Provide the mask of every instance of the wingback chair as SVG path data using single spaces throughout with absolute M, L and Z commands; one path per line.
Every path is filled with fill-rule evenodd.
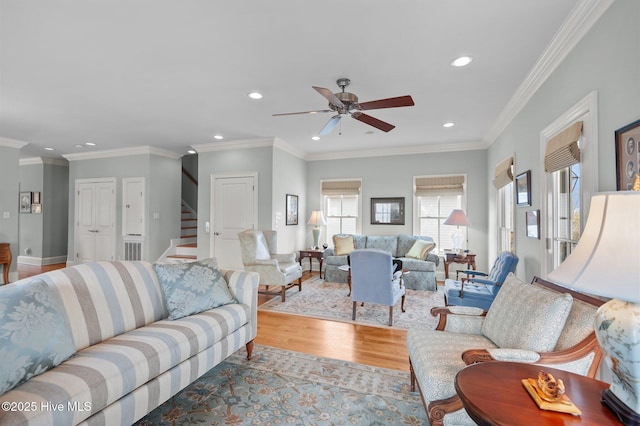
M 519 260 L 518 256 L 508 251 L 505 251 L 500 253 L 489 273 L 472 270 L 463 270 L 462 273 L 467 274 L 467 278 L 459 280 L 446 279 L 444 291 L 447 305 L 479 307 L 484 310 L 488 310 L 509 273 L 514 272 Z
M 352 251 L 349 255 L 351 279 L 353 307 L 352 320 L 356 319 L 356 306 L 358 302 L 365 302 L 389 306 L 389 326 L 393 324 L 393 306 L 402 298 L 401 309 L 404 313 L 405 288 L 401 281 L 402 271 L 394 271 L 395 267 L 390 253 L 374 249 L 361 249 Z
M 295 254 L 277 254 L 277 232 L 268 230 L 257 230 L 249 229 L 238 233 L 244 268 L 245 270 L 259 273 L 260 277 L 259 284 L 265 287 L 265 290 L 260 289 L 258 293 L 271 295 L 280 293 L 283 303 L 286 299 L 286 290 L 297 285 L 300 292 L 302 285 L 302 268 L 296 260 Z M 276 291 L 269 291 L 269 286 L 276 286 L 280 289 Z

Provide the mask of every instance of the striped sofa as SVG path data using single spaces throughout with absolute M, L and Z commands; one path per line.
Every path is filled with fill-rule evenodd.
M 0 425 L 30 424 L 45 425 L 128 425 L 138 420 L 243 346 L 250 358 L 257 329 L 257 301 L 258 273 L 223 270 L 223 276 L 238 302 L 221 306 L 201 313 L 170 321 L 158 277 L 152 265 L 146 262 L 113 261 L 84 264 L 50 272 L 6 286 L 23 286 L 28 280 L 42 280 L 61 306 L 62 317 L 70 330 L 74 353 L 67 360 L 0 395 Z M 3 309 L 0 299 L 0 322 Z

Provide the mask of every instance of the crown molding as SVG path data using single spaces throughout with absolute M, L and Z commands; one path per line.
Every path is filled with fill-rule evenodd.
M 167 150 L 151 146 L 141 146 L 137 147 L 134 147 L 108 150 L 96 151 L 82 153 L 68 154 L 62 156 L 69 161 L 78 161 L 96 159 L 112 158 L 117 157 L 140 155 L 154 155 L 176 160 L 181 158 L 183 154 L 178 154 L 172 151 Z
M 29 142 L 18 140 L 8 138 L 0 137 L 0 146 L 5 147 L 11 148 L 20 149 L 28 144 Z
M 222 151 L 241 149 L 248 149 L 274 146 L 275 140 L 277 138 L 255 138 L 253 139 L 246 139 L 218 142 L 196 145 L 192 145 L 192 148 L 199 153 Z
M 27 158 L 23 158 L 19 159 L 19 166 L 27 165 L 31 165 L 44 164 L 62 166 L 68 167 L 69 163 L 63 159 L 52 158 L 34 157 Z
M 583 0 L 577 4 L 540 57 L 528 75 L 518 88 L 484 138 L 488 146 L 494 143 L 500 135 L 545 82 L 553 72 L 612 4 L 615 0 Z
M 373 149 L 312 154 L 306 156 L 305 160 L 310 161 L 337 160 L 369 157 L 413 155 L 420 154 L 452 152 L 487 149 L 489 145 L 482 141 L 468 141 L 466 142 L 431 144 L 426 144 L 418 146 L 412 146 L 388 148 Z

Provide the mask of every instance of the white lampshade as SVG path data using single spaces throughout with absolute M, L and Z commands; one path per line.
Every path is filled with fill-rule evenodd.
M 326 222 L 324 218 L 323 213 L 321 210 L 316 210 L 312 212 L 311 216 L 307 224 L 316 225 L 314 226 L 322 225 L 326 225 Z
M 585 293 L 612 298 L 598 309 L 595 319 L 594 329 L 606 363 L 613 373 L 610 387 L 603 391 L 601 401 L 611 409 L 625 425 L 640 425 L 640 192 L 615 192 L 598 194 L 592 198 L 590 210 L 585 228 L 577 246 L 558 268 L 548 275 L 549 279 L 559 284 Z
M 585 293 L 628 301 L 640 304 L 640 192 L 620 191 L 616 192 L 598 194 L 592 197 L 590 210 L 586 225 L 579 242 L 568 258 L 555 270 L 548 275 L 549 279 L 559 284 Z
M 463 210 L 459 209 L 454 209 L 447 218 L 444 223 L 445 225 L 462 226 L 471 226 L 471 223 L 465 214 Z

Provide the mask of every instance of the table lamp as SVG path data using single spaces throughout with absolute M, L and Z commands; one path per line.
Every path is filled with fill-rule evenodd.
M 464 234 L 460 231 L 459 226 L 471 226 L 471 223 L 465 214 L 463 210 L 459 209 L 454 209 L 447 218 L 444 223 L 446 225 L 452 225 L 457 227 L 455 232 L 452 234 L 452 238 L 454 245 L 454 251 L 458 252 L 462 250 L 462 243 L 464 238 Z
M 309 220 L 307 224 L 315 225 L 312 231 L 313 235 L 313 240 L 314 242 L 312 248 L 317 249 L 319 245 L 320 230 L 319 225 L 326 225 L 326 222 L 324 218 L 323 213 L 320 209 L 313 211 Z
M 594 326 L 597 339 L 604 355 L 605 362 L 612 371 L 612 382 L 609 388 L 603 391 L 601 402 L 610 408 L 625 425 L 640 425 L 640 192 L 630 191 L 599 193 L 592 197 L 590 210 L 586 225 L 578 244 L 562 264 L 548 275 L 549 279 L 561 285 L 578 291 L 612 299 L 598 309 Z

